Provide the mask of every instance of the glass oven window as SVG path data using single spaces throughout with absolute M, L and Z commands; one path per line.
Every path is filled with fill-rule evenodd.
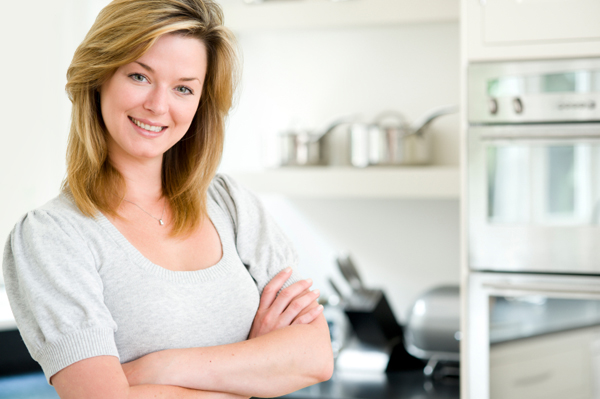
M 491 223 L 528 223 L 530 219 L 530 202 L 531 187 L 530 174 L 522 172 L 530 169 L 530 147 L 517 145 L 507 146 L 498 145 L 487 147 L 488 187 L 488 217 Z
M 540 295 L 514 297 L 500 296 L 490 296 L 490 345 L 506 342 L 591 326 L 600 326 L 600 300 L 592 300 L 556 298 Z
M 491 143 L 486 147 L 487 179 L 487 210 L 488 222 L 494 224 L 582 225 L 598 224 L 599 220 L 598 198 L 600 191 L 600 144 L 588 143 L 566 145 L 562 144 L 527 143 L 516 144 L 506 143 Z

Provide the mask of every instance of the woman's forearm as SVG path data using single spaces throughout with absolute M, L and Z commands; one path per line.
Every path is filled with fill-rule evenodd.
M 84 359 L 68 366 L 51 377 L 51 383 L 61 399 L 107 399 L 147 399 L 151 398 L 158 399 L 244 399 L 244 397 L 222 392 L 211 392 L 189 389 L 177 386 L 159 385 L 144 385 L 130 386 L 118 359 L 113 356 L 98 356 Z
M 227 345 L 199 348 L 165 350 L 148 355 L 138 361 L 146 362 L 140 369 L 144 369 L 144 375 L 128 374 L 131 385 L 147 383 L 177 386 L 208 391 L 227 392 L 244 396 L 268 397 L 286 394 L 315 383 L 329 379 L 333 370 L 333 359 L 327 324 L 325 319 L 322 315 L 310 324 L 293 325 L 250 340 Z
M 147 399 L 151 398 L 158 399 L 167 399 L 171 398 L 176 399 L 248 399 L 248 396 L 240 396 L 232 394 L 219 392 L 203 391 L 184 388 L 176 386 L 154 385 L 137 385 L 129 388 L 127 399 Z

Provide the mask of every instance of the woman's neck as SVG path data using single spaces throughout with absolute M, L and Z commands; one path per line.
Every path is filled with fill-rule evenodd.
M 161 174 L 162 172 L 162 159 L 143 160 L 116 158 L 118 159 L 111 159 L 112 164 L 124 178 L 126 185 L 125 199 L 138 204 L 145 204 L 150 205 L 161 200 L 163 195 Z

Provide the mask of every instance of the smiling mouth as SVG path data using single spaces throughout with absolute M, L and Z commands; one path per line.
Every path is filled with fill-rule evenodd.
M 154 126 L 145 124 L 129 116 L 129 119 L 136 125 L 141 128 L 150 132 L 158 133 L 166 129 L 166 126 Z

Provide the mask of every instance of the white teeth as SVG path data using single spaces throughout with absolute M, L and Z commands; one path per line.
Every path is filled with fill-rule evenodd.
M 163 127 L 157 126 L 153 126 L 142 123 L 133 118 L 130 119 L 139 127 L 152 132 L 160 132 L 165 128 Z

